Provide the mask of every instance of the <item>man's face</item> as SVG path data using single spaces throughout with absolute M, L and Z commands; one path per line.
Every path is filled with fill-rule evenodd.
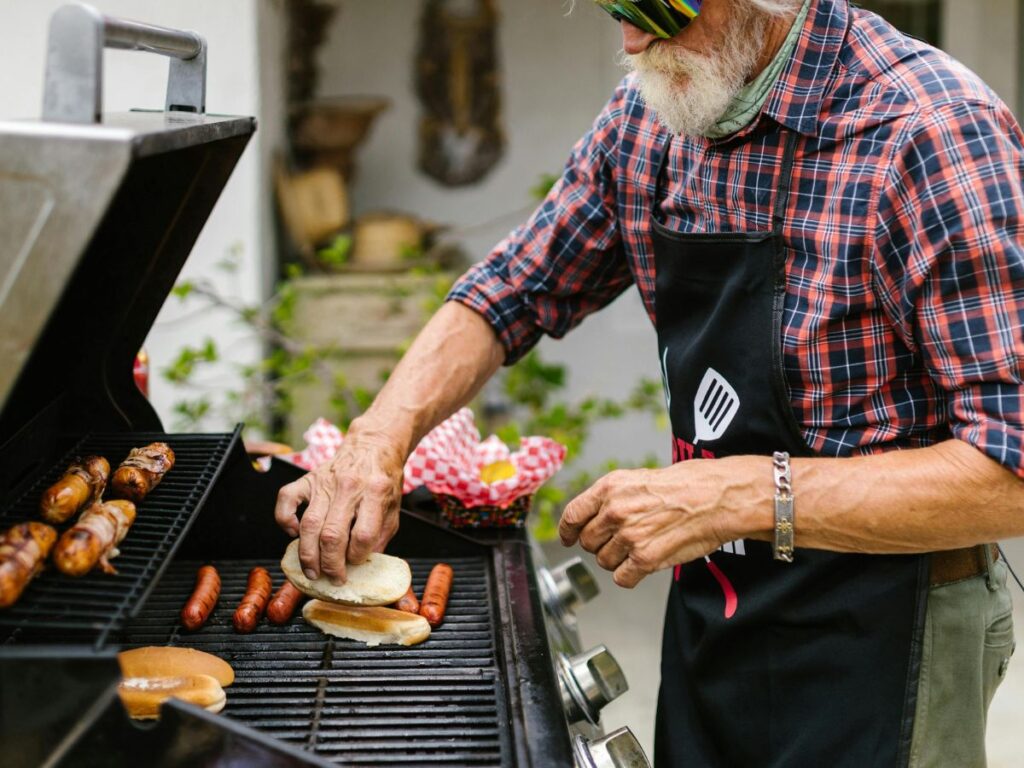
M 773 17 L 745 0 L 706 0 L 698 17 L 672 39 L 664 40 L 643 32 L 626 22 L 622 22 L 624 65 L 638 74 L 640 94 L 662 123 L 675 134 L 701 136 L 719 120 L 742 87 L 751 77 L 765 46 L 766 32 Z

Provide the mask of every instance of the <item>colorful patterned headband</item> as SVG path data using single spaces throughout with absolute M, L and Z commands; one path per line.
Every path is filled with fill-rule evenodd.
M 689 24 L 700 12 L 702 0 L 597 0 L 598 4 L 616 20 L 624 20 L 642 30 L 665 39 L 673 37 Z

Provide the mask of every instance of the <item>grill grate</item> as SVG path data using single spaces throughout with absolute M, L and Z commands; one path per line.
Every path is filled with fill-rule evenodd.
M 0 613 L 0 644 L 16 642 L 50 643 L 69 642 L 103 645 L 111 634 L 119 630 L 134 609 L 146 599 L 147 593 L 168 563 L 221 470 L 235 434 L 170 435 L 161 433 L 125 433 L 117 434 L 94 434 L 84 437 L 27 490 L 15 503 L 0 512 L 0 529 L 29 520 L 38 520 L 38 502 L 44 490 L 57 480 L 74 457 L 95 454 L 106 456 L 113 471 L 133 448 L 160 440 L 168 443 L 176 453 L 175 466 L 138 507 L 138 517 L 120 546 L 121 554 L 111 562 L 119 572 L 109 576 L 97 570 L 80 578 L 67 577 L 51 567 L 34 579 L 14 606 Z M 74 518 L 58 528 L 61 533 L 75 523 Z
M 304 623 L 299 610 L 288 625 L 277 627 L 263 619 L 254 633 L 237 635 L 231 625 L 232 613 L 243 595 L 249 570 L 263 561 L 214 561 L 222 580 L 222 595 L 206 626 L 192 634 L 181 629 L 177 617 L 191 590 L 200 562 L 173 562 L 140 614 L 126 627 L 129 645 L 182 645 L 213 653 L 230 662 L 236 673 L 223 714 L 270 735 L 345 765 L 458 765 L 495 766 L 511 764 L 504 684 L 497 664 L 494 604 L 486 557 L 446 558 L 454 570 L 453 588 L 444 622 L 424 643 L 412 647 L 386 646 L 374 647 L 331 637 Z M 409 558 L 416 594 L 421 594 L 433 560 Z M 284 578 L 277 566 L 270 568 L 276 589 Z

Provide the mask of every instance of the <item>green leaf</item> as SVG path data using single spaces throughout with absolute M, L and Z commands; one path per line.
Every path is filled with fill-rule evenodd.
M 190 281 L 183 281 L 173 286 L 171 293 L 179 299 L 184 300 L 195 290 L 195 284 Z
M 539 201 L 545 199 L 550 191 L 560 179 L 560 174 L 541 173 L 536 183 L 529 191 L 532 199 Z
M 185 347 L 180 350 L 178 356 L 161 372 L 164 379 L 172 383 L 181 384 L 188 382 L 191 378 L 200 364 L 215 362 L 218 358 L 216 346 L 212 339 L 207 338 L 202 347 Z
M 352 247 L 352 236 L 346 233 L 343 233 L 336 236 L 328 246 L 317 251 L 317 257 L 326 264 L 336 266 L 348 262 Z

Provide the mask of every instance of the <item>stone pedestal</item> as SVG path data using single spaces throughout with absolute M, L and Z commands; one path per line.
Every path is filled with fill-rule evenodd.
M 331 349 L 322 363 L 334 375 L 342 374 L 349 386 L 375 391 L 379 389 L 385 376 L 395 365 L 408 345 L 428 319 L 431 311 L 456 276 L 450 273 L 433 273 L 429 274 L 352 272 L 332 275 L 307 276 L 295 280 L 296 299 L 294 315 L 287 332 L 299 343 Z M 298 383 L 290 388 L 293 404 L 286 430 L 288 440 L 296 447 L 303 446 L 302 433 L 318 416 L 334 419 L 331 405 L 332 385 L 318 374 L 314 381 Z

